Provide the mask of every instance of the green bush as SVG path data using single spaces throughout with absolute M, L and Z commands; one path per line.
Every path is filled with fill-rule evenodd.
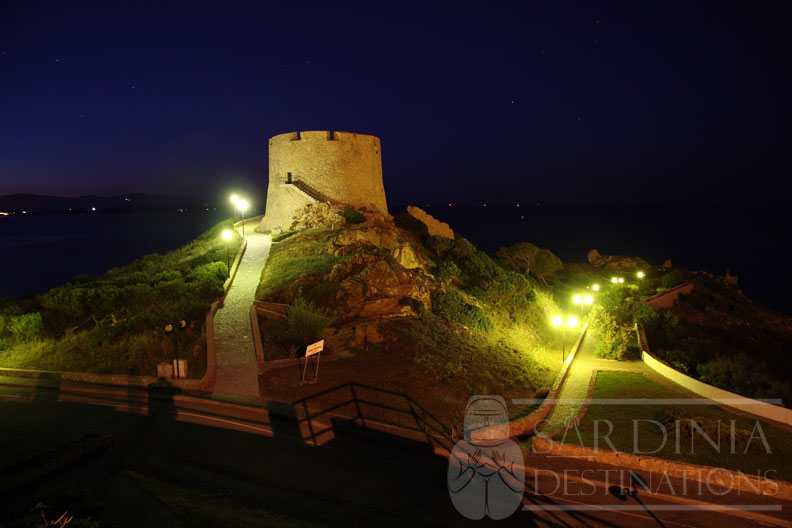
M 292 230 L 294 231 L 286 231 L 278 234 L 272 235 L 271 239 L 273 243 L 274 242 L 279 242 L 284 240 L 294 235 L 299 231 L 296 230 Z
M 468 303 L 459 291 L 453 288 L 450 288 L 445 292 L 438 290 L 433 291 L 431 295 L 433 310 L 435 314 L 457 322 L 468 327 L 487 332 L 491 332 L 494 328 L 491 318 L 478 306 Z
M 621 324 L 600 305 L 596 305 L 591 311 L 590 316 L 590 330 L 597 343 L 595 350 L 596 357 L 611 359 L 622 359 L 627 350 L 629 344 L 633 334 L 631 329 Z
M 285 337 L 288 344 L 294 350 L 300 347 L 316 342 L 327 327 L 333 322 L 333 318 L 324 310 L 317 307 L 299 297 L 289 309 L 286 315 L 286 319 L 287 331 Z
M 14 338 L 20 341 L 28 341 L 40 337 L 43 331 L 44 327 L 42 316 L 39 312 L 25 314 L 11 318 L 8 329 Z
M 453 250 L 456 244 L 456 240 L 445 237 L 434 235 L 430 235 L 425 239 L 424 244 L 426 248 L 434 252 L 437 256 L 437 258 L 441 258 L 452 250 Z
M 365 221 L 366 217 L 355 209 L 351 207 L 345 207 L 344 211 L 339 211 L 338 214 L 344 218 L 347 224 L 359 224 Z
M 434 274 L 437 279 L 441 281 L 446 282 L 455 278 L 460 275 L 461 271 L 457 265 L 453 261 L 447 260 L 442 260 L 439 264 L 434 270 Z
M 425 312 L 425 308 L 424 304 L 420 301 L 416 299 L 409 297 L 404 297 L 399 300 L 399 305 L 410 306 L 417 315 L 420 316 Z
M 429 236 L 428 232 L 428 228 L 425 223 L 406 212 L 395 214 L 394 219 L 395 225 L 400 228 L 412 233 L 423 239 Z
M 643 302 L 639 302 L 633 311 L 633 318 L 634 322 L 644 327 L 653 326 L 659 318 L 659 313 L 650 304 Z
M 561 260 L 549 250 L 540 248 L 528 242 L 522 242 L 506 248 L 501 248 L 497 253 L 498 258 L 509 264 L 518 271 L 527 273 L 530 272 L 537 276 L 549 275 L 561 270 L 564 266 Z
M 664 288 L 669 289 L 681 283 L 683 278 L 680 271 L 676 269 L 663 274 L 660 280 L 661 286 Z

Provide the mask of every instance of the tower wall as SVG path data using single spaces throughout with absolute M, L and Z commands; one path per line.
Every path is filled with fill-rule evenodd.
M 294 185 L 287 184 L 290 172 L 292 181 L 301 182 L 327 199 L 356 207 L 373 207 L 387 215 L 387 207 L 382 175 L 382 169 L 379 139 L 374 136 L 344 132 L 309 131 L 287 133 L 274 136 L 269 141 L 269 182 L 266 215 L 262 223 L 262 228 L 269 229 L 277 227 L 288 221 L 292 214 L 311 200 L 296 190 Z

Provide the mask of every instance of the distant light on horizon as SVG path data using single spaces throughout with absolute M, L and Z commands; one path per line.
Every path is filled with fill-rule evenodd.
M 96 211 L 96 207 L 91 207 L 91 211 Z

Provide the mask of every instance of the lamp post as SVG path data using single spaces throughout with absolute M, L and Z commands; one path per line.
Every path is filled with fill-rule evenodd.
M 241 214 L 242 222 L 243 234 L 242 232 L 243 239 L 245 236 L 245 211 L 249 205 L 248 200 L 241 199 L 237 201 L 237 206 Z
M 600 288 L 599 284 L 595 284 L 592 286 L 592 290 L 596 292 L 597 292 L 601 289 Z
M 229 248 L 230 244 L 230 240 L 232 236 L 232 232 L 229 230 L 224 230 L 222 233 L 222 238 L 226 241 L 227 251 L 227 275 L 230 279 L 230 250 Z
M 176 378 L 180 378 L 180 366 L 178 354 L 178 336 L 173 329 L 184 330 L 187 326 L 186 320 L 182 319 L 176 325 L 168 324 L 165 326 L 165 330 L 169 335 L 173 335 L 174 339 L 174 355 L 175 353 L 174 373 Z
M 643 271 L 639 271 L 637 272 L 637 276 L 639 279 L 643 279 L 645 277 L 645 273 Z
M 559 316 L 554 316 L 552 320 L 552 324 L 557 327 L 562 326 L 562 364 L 565 360 L 565 337 L 566 327 L 574 328 L 577 326 L 578 322 L 577 318 L 573 317 L 570 317 L 566 320 L 566 324 L 564 324 L 563 318 Z
M 230 201 L 234 206 L 234 220 L 236 220 L 237 215 L 238 203 L 239 199 L 238 195 L 234 194 L 233 193 L 230 197 Z
M 581 311 L 581 319 L 584 314 L 584 310 L 586 305 L 592 305 L 593 299 L 589 294 L 584 297 L 579 296 L 581 295 L 576 295 L 573 299 L 573 303 L 580 305 Z

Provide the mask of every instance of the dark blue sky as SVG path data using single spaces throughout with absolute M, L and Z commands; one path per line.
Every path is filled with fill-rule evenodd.
M 229 187 L 245 188 L 263 203 L 267 177 L 267 138 L 293 130 L 329 129 L 374 134 L 382 139 L 385 184 L 389 202 L 592 203 L 789 201 L 778 180 L 792 172 L 789 151 L 792 83 L 788 2 L 585 2 L 409 4 L 306 2 L 193 3 L 96 2 L 4 2 L 0 8 L 0 194 L 23 192 L 70 195 L 157 192 L 218 197 Z

